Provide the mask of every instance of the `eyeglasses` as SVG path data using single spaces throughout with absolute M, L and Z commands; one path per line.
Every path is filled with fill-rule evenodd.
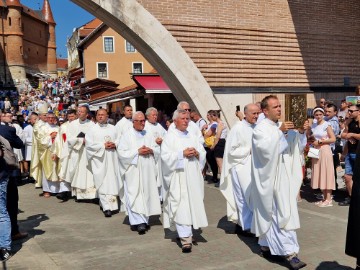
M 352 113 L 358 111 L 360 110 L 348 110 L 349 113 Z
M 132 120 L 135 122 L 145 123 L 145 120 Z

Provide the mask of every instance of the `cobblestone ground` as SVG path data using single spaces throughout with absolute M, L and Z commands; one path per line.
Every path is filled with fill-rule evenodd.
M 169 230 L 164 231 L 161 222 L 161 217 L 152 217 L 151 222 L 151 230 L 142 236 L 130 230 L 126 217 L 123 213 L 116 214 L 111 218 L 105 218 L 97 205 L 86 203 L 77 203 L 72 200 L 62 203 L 54 197 L 48 198 L 38 197 L 41 190 L 35 189 L 31 183 L 19 187 L 20 198 L 20 207 L 19 222 L 21 230 L 29 232 L 29 238 L 13 244 L 16 253 L 3 267 L 9 269 L 148 269 L 287 269 L 286 265 L 269 262 L 258 255 L 259 251 L 255 238 L 250 238 L 234 234 L 234 225 L 226 221 L 225 215 L 226 209 L 225 201 L 219 190 L 212 184 L 206 184 L 205 193 L 205 200 L 209 226 L 196 234 L 198 245 L 193 247 L 193 252 L 189 254 L 183 254 L 175 240 L 177 234 Z M 352 269 L 355 263 L 354 259 L 346 256 L 344 252 L 348 207 L 335 206 L 326 208 L 319 208 L 312 203 L 315 199 L 309 187 L 303 187 L 302 195 L 304 199 L 299 204 L 299 210 L 301 221 L 301 229 L 297 231 L 300 245 L 300 258 L 308 264 L 307 269 L 329 270 L 327 269 Z M 343 196 L 335 196 L 335 200 L 341 200 Z

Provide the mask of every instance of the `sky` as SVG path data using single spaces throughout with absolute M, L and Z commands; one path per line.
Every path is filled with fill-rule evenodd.
M 50 0 L 50 4 L 55 21 L 57 23 L 56 30 L 57 56 L 63 58 L 67 58 L 67 50 L 66 46 L 67 38 L 71 36 L 74 28 L 80 27 L 82 25 L 92 20 L 95 17 L 89 13 L 69 0 Z M 32 9 L 37 10 L 42 9 L 43 3 L 44 0 L 19 0 L 23 5 L 27 6 Z

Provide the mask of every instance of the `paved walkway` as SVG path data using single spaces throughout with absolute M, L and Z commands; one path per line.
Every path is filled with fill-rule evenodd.
M 3 267 L 9 269 L 128 269 L 248 269 L 252 270 L 261 269 L 288 269 L 283 265 L 269 262 L 259 256 L 259 250 L 255 238 L 248 238 L 234 234 L 234 225 L 226 221 L 225 215 L 226 211 L 225 201 L 219 190 L 211 184 L 206 184 L 205 193 L 205 200 L 209 226 L 197 234 L 199 244 L 193 248 L 193 252 L 189 254 L 182 254 L 179 246 L 172 239 L 176 237 L 175 233 L 169 230 L 164 231 L 159 216 L 151 219 L 151 230 L 142 236 L 130 230 L 126 217 L 123 213 L 117 214 L 110 218 L 106 219 L 97 205 L 85 203 L 77 203 L 72 200 L 62 203 L 54 197 L 46 199 L 38 196 L 41 190 L 34 188 L 32 183 L 19 187 L 20 198 L 20 208 L 19 221 L 22 231 L 27 231 L 30 235 L 29 239 L 14 244 L 15 255 Z M 344 242 L 346 231 L 348 208 L 337 206 L 326 208 L 319 208 L 310 202 L 315 200 L 312 193 L 307 186 L 306 191 L 302 193 L 305 198 L 299 205 L 299 210 L 302 226 L 298 233 L 299 242 L 301 246 L 300 258 L 309 264 L 306 269 L 328 270 L 333 269 L 349 269 L 355 264 L 355 260 L 344 254 Z

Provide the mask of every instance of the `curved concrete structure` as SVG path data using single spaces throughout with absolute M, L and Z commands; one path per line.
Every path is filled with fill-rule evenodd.
M 214 96 L 212 91 L 209 85 L 195 64 L 185 51 L 167 29 L 151 14 L 141 5 L 136 0 L 127 0 L 123 1 L 115 0 L 70 0 L 80 6 L 100 19 L 134 45 L 137 50 L 144 56 L 159 73 L 173 91 L 173 93 L 178 100 L 185 100 L 189 102 L 192 107 L 197 109 L 202 115 L 206 115 L 207 110 L 212 109 L 217 109 L 220 107 Z

